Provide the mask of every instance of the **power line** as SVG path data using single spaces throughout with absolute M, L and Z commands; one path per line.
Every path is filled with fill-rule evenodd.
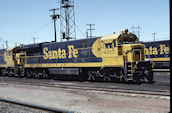
M 161 40 L 170 40 L 169 37 L 170 36 L 165 36 L 167 37 L 156 38 L 156 41 Z
M 34 32 L 32 32 L 24 35 L 29 35 L 27 36 L 37 34 L 42 30 L 52 23 L 54 21 L 50 21 L 52 22 L 49 22 L 38 29 Z M 30 38 L 29 36 L 28 38 Z
M 81 34 L 85 37 L 85 35 L 79 28 L 75 23 L 75 25 L 76 27 Z

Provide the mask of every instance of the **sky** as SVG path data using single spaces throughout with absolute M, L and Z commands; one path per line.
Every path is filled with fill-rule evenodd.
M 153 33 L 157 33 L 155 36 L 156 40 L 166 40 L 170 39 L 169 36 L 169 30 L 170 26 L 169 23 L 170 19 L 169 14 L 169 0 L 74 0 L 75 7 L 74 8 L 75 12 L 76 34 L 76 39 L 85 39 L 86 30 L 89 27 L 85 24 L 95 24 L 94 28 L 93 35 L 97 37 L 106 35 L 114 33 L 118 33 L 126 29 L 129 29 L 129 32 L 132 32 L 132 26 L 140 26 L 140 41 L 154 41 Z M 29 44 L 33 43 L 33 38 L 37 38 L 35 40 L 36 43 L 47 42 L 54 40 L 54 35 L 53 22 L 50 16 L 53 13 L 48 10 L 54 8 L 59 8 L 59 4 L 60 0 L 0 0 L 0 48 L 3 48 L 2 43 L 8 41 L 8 47 L 12 47 L 16 45 L 23 44 Z M 60 34 L 60 29 L 59 20 L 57 20 L 57 41 L 60 41 L 59 32 Z M 135 30 L 136 36 L 138 31 L 136 28 Z

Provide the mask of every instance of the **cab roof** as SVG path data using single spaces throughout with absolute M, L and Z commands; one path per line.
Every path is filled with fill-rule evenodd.
M 109 35 L 106 35 L 101 38 L 101 41 L 109 43 L 113 42 L 115 40 L 121 40 L 119 39 L 124 40 L 130 38 L 135 39 L 133 40 L 137 40 L 137 36 L 135 34 L 128 32 L 124 32 L 122 31 L 121 33 Z

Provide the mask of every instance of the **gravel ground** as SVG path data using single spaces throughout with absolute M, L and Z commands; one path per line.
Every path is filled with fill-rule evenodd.
M 68 89 L 40 87 L 38 86 L 22 85 L 6 84 L 0 83 L 0 98 L 5 98 L 15 100 L 32 104 L 36 104 L 38 105 L 50 107 L 67 110 L 69 111 L 73 111 L 77 113 L 168 113 L 170 110 L 170 101 L 169 97 L 149 97 L 134 95 L 127 95 L 116 93 L 109 93 L 92 91 L 70 90 Z
M 36 109 L 31 108 L 18 105 L 13 104 L 0 101 L 0 113 L 51 113 L 49 112 L 48 112 Z

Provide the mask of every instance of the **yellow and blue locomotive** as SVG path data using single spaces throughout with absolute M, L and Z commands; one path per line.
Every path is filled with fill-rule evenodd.
M 6 75 L 10 73 L 10 76 L 37 77 L 41 77 L 45 78 L 51 75 L 56 76 L 61 75 L 69 77 L 65 75 L 73 75 L 84 79 L 91 80 L 95 80 L 100 79 L 106 81 L 118 80 L 127 81 L 134 81 L 138 82 L 142 79 L 146 80 L 150 82 L 153 80 L 152 67 L 152 63 L 150 60 L 146 60 L 144 53 L 144 45 L 138 42 L 138 39 L 136 35 L 129 32 L 126 30 L 118 34 L 114 34 L 101 37 L 86 39 L 70 41 L 62 42 L 51 42 L 47 43 L 31 44 L 18 47 L 11 49 L 12 54 L 11 52 L 10 61 L 7 55 L 7 50 L 1 50 L 0 65 L 0 69 L 1 75 Z M 10 63 L 13 62 L 10 67 L 7 63 Z
M 146 42 L 143 42 L 144 46 L 145 44 L 145 54 L 146 58 L 151 59 L 154 65 L 154 68 L 160 69 L 164 68 L 165 69 L 169 69 L 170 67 L 170 40 L 164 40 L 160 41 Z

